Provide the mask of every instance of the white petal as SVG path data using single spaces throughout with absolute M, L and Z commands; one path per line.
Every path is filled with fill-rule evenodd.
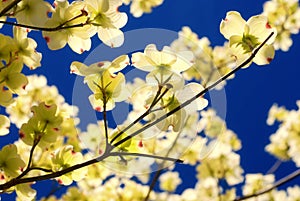
M 103 43 L 104 43 L 109 46 L 113 48 L 116 47 L 120 47 L 124 42 L 124 35 L 122 31 L 118 29 L 111 28 L 107 28 L 99 27 L 98 30 L 98 35 L 99 39 L 103 41 Z
M 147 59 L 147 57 L 144 53 L 138 52 L 133 54 L 132 55 L 131 61 L 132 59 L 132 65 L 141 70 L 149 72 L 155 69 L 155 65 L 151 60 Z
M 190 68 L 194 63 L 194 54 L 190 51 L 182 51 L 177 54 L 177 58 L 176 62 L 172 65 L 172 70 L 179 73 L 180 72 L 184 71 Z
M 8 118 L 6 116 L 2 115 L 0 115 L 0 136 L 1 136 L 5 135 L 9 133 L 10 122 Z
M 186 85 L 182 91 L 178 92 L 178 93 L 176 96 L 178 100 L 182 103 L 188 100 L 193 97 L 199 93 L 204 90 L 203 86 L 199 84 L 195 83 L 190 83 Z M 198 98 L 190 104 L 185 107 L 185 110 L 192 113 L 196 111 L 197 110 L 201 110 L 208 106 L 208 101 L 202 97 L 200 97 Z
M 227 12 L 226 18 L 223 20 L 222 21 L 220 25 L 220 31 L 224 36 L 227 40 L 228 39 L 233 35 L 243 35 L 244 27 L 246 23 L 246 21 L 241 17 L 240 13 L 239 13 L 235 11 L 229 11 L 231 12 Z
M 46 41 L 49 48 L 49 49 L 53 50 L 57 50 L 63 48 L 67 43 L 67 38 L 68 40 L 67 34 L 61 31 L 57 31 L 59 32 L 43 32 L 43 36 Z
M 86 39 L 83 39 L 79 37 L 75 36 L 70 36 L 68 40 L 68 43 L 71 49 L 75 52 L 79 54 L 84 53 L 82 52 L 90 50 L 91 46 L 91 42 L 90 38 Z
M 250 29 L 249 34 L 255 36 L 259 39 L 260 42 L 262 42 L 272 33 L 270 32 L 274 32 L 273 36 L 267 41 L 267 44 L 270 44 L 274 42 L 276 37 L 277 33 L 276 29 L 271 27 L 268 22 L 267 16 L 257 15 L 252 17 L 247 21 L 247 25 L 248 25 Z
M 129 65 L 129 59 L 128 55 L 122 55 L 116 58 L 112 61 L 110 66 L 109 69 L 110 72 L 113 73 L 120 71 L 125 68 L 125 67 Z
M 254 58 L 253 61 L 254 62 L 258 65 L 265 65 L 270 63 L 273 59 L 275 55 L 275 51 L 273 46 L 271 45 L 266 45 L 262 47 L 258 52 Z

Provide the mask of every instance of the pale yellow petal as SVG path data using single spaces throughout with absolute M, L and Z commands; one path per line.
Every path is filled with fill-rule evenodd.
M 9 117 L 3 116 L 5 115 L 0 115 L 0 136 L 3 136 L 9 133 L 10 122 L 8 118 Z
M 243 35 L 244 27 L 246 23 L 246 21 L 241 17 L 240 13 L 239 13 L 235 11 L 229 11 L 231 12 L 227 12 L 226 18 L 223 20 L 222 21 L 220 25 L 220 31 L 224 36 L 227 39 L 234 35 Z
M 111 28 L 107 28 L 99 27 L 98 30 L 98 35 L 99 39 L 103 41 L 103 43 L 113 48 L 118 47 L 120 47 L 124 42 L 124 35 L 122 31 L 118 29 Z
M 143 53 L 139 52 L 132 54 L 132 59 L 131 57 L 132 65 L 141 70 L 149 72 L 155 69 L 155 64 L 151 61 L 148 59 L 147 60 L 147 56 Z
M 122 55 L 116 58 L 112 61 L 110 66 L 109 69 L 110 72 L 113 73 L 120 71 L 126 67 L 128 64 L 129 66 L 129 59 L 128 55 Z
M 273 59 L 275 55 L 275 51 L 273 46 L 271 45 L 266 45 L 262 47 L 258 52 L 252 61 L 258 65 L 265 65 L 270 63 Z
M 257 15 L 252 17 L 247 21 L 247 25 L 248 25 L 250 29 L 249 34 L 254 36 L 258 38 L 259 42 L 263 42 L 272 32 L 274 32 L 273 36 L 267 41 L 267 44 L 270 44 L 274 42 L 277 34 L 276 29 L 271 27 L 271 26 L 268 22 L 268 20 L 266 16 L 261 15 Z
M 91 46 L 91 40 L 90 38 L 86 39 L 83 39 L 79 37 L 75 36 L 70 36 L 68 40 L 68 43 L 71 49 L 75 52 L 79 54 L 84 53 L 82 52 L 90 50 Z

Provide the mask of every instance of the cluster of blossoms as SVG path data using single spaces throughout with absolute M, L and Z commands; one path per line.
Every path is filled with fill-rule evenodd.
M 144 14 L 142 13 L 148 13 L 152 12 L 152 8 L 156 7 L 162 4 L 163 2 L 163 0 L 121 0 L 127 5 L 131 3 L 130 7 L 130 11 L 133 16 L 136 17 L 140 17 Z
M 204 37 L 199 39 L 197 34 L 193 33 L 189 27 L 183 27 L 181 32 L 179 32 L 179 38 L 170 45 L 176 51 L 188 50 L 192 51 L 195 57 L 195 63 L 192 68 L 190 68 L 184 72 L 185 79 L 190 80 L 194 79 L 199 81 L 204 85 L 210 85 L 229 72 L 235 67 L 241 65 L 246 59 L 250 57 L 254 50 L 260 46 L 268 37 L 273 32 L 272 37 L 268 39 L 255 56 L 253 60 L 257 65 L 265 65 L 270 63 L 274 57 L 275 51 L 272 44 L 276 37 L 277 32 L 275 28 L 272 28 L 268 21 L 267 17 L 260 15 L 256 15 L 245 21 L 237 11 L 229 11 L 220 25 L 220 31 L 228 41 L 222 46 L 210 47 L 210 42 L 208 38 Z M 225 86 L 223 82 L 222 85 L 217 86 L 218 90 Z M 247 63 L 249 64 L 243 66 L 244 68 L 250 66 L 251 62 Z M 229 78 L 233 78 L 233 74 L 232 76 Z
M 118 47 L 122 45 L 124 41 L 124 37 L 123 33 L 120 29 L 127 23 L 127 14 L 123 12 L 119 12 L 118 8 L 124 3 L 128 5 L 131 0 L 94 0 L 74 1 L 70 4 L 67 0 L 62 1 L 58 0 L 51 5 L 47 1 L 39 0 L 32 1 L 28 0 L 22 0 L 22 1 L 2 15 L 0 19 L 4 21 L 8 18 L 15 18 L 18 24 L 42 31 L 43 36 L 51 50 L 55 50 L 63 48 L 67 43 L 73 51 L 80 54 L 91 49 L 91 38 L 97 33 L 100 40 L 107 45 L 113 47 Z M 131 12 L 135 17 L 139 17 L 144 13 L 150 13 L 153 7 L 159 6 L 164 0 L 153 0 L 149 1 L 141 0 L 132 0 L 130 8 Z M 0 4 L 1 10 L 10 4 L 13 1 L 5 1 Z M 3 23 L 0 23 L 0 28 L 2 27 Z
M 275 121 L 280 122 L 279 128 L 275 133 L 270 136 L 271 143 L 266 146 L 266 151 L 283 161 L 291 160 L 295 162 L 298 168 L 300 165 L 300 160 L 299 153 L 300 149 L 299 147 L 300 139 L 299 135 L 300 131 L 300 101 L 297 101 L 298 110 L 288 110 L 283 107 L 278 107 L 276 104 L 272 106 L 269 112 L 269 116 L 267 122 L 269 125 L 273 125 Z
M 235 65 L 234 59 L 227 55 L 230 55 L 228 43 L 226 43 L 222 46 L 210 47 L 210 42 L 208 38 L 204 37 L 199 39 L 196 33 L 192 32 L 192 30 L 188 27 L 183 27 L 179 34 L 179 38 L 172 42 L 171 47 L 173 49 L 177 52 L 179 51 L 188 50 L 192 51 L 195 57 L 195 61 L 194 65 L 190 68 L 183 72 L 184 79 L 190 80 L 194 79 L 202 83 L 202 85 L 208 85 L 212 83 L 227 73 L 232 70 Z M 225 81 L 216 88 L 221 89 L 224 85 Z M 230 77 L 233 78 L 233 76 Z
M 123 4 L 122 0 L 96 0 L 74 1 L 71 4 L 67 1 L 55 1 L 51 6 L 47 1 L 39 0 L 32 1 L 28 0 L 24 0 L 9 10 L 0 17 L 4 21 L 7 17 L 11 18 L 15 18 L 18 24 L 29 27 L 32 29 L 43 30 L 42 34 L 51 50 L 55 50 L 63 48 L 67 43 L 74 52 L 81 53 L 91 48 L 91 37 L 97 34 L 100 40 L 104 43 L 112 47 L 117 47 L 123 44 L 124 36 L 120 30 L 127 22 L 127 16 L 124 12 L 119 12 L 117 8 Z M 6 1 L 0 4 L 1 10 L 13 1 Z
M 30 68 L 30 69 L 34 69 L 40 66 L 41 56 L 42 55 L 35 50 L 37 46 L 36 42 L 32 39 L 27 37 L 28 33 L 28 30 L 18 27 L 14 27 L 13 31 L 14 37 L 7 36 L 0 34 L 0 42 L 1 40 L 0 49 L 1 49 L 0 58 L 1 62 L 0 67 L 0 105 L 5 107 L 9 105 L 13 102 L 13 94 L 20 94 L 24 93 L 25 88 L 28 83 L 27 77 L 22 73 L 23 66 L 24 64 Z
M 299 4 L 298 0 L 271 0 L 264 3 L 263 9 L 263 15 L 267 16 L 269 21 L 270 25 L 276 28 L 277 32 L 277 36 L 275 40 L 274 44 L 275 50 L 280 49 L 287 52 L 292 44 L 291 34 L 298 34 L 300 27 L 300 11 Z

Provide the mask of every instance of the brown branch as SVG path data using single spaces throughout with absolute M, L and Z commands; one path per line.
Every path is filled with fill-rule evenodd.
M 73 171 L 84 167 L 98 162 L 103 160 L 108 157 L 109 157 L 109 153 L 104 153 L 104 154 L 96 158 L 90 160 L 70 167 L 57 172 L 52 173 L 44 175 L 31 177 L 17 179 L 15 178 L 11 180 L 6 183 L 0 185 L 0 190 L 3 190 L 8 189 L 13 186 L 24 183 L 28 183 L 32 182 L 45 180 L 50 179 L 52 179 L 68 173 Z
M 53 32 L 61 30 L 74 28 L 81 27 L 88 25 L 90 24 L 88 22 L 76 24 L 67 26 L 63 26 L 59 25 L 55 27 L 39 27 L 30 25 L 20 24 L 15 22 L 11 22 L 0 20 L 1 25 L 2 24 L 5 24 L 13 26 L 17 26 L 25 28 L 28 28 L 34 30 L 38 30 L 42 31 Z

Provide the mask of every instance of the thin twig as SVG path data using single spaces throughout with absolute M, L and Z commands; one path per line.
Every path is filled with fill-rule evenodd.
M 151 158 L 160 159 L 164 161 L 170 161 L 178 163 L 183 163 L 183 160 L 178 159 L 169 157 L 160 156 L 149 154 L 138 153 L 124 152 L 112 152 L 111 151 L 110 156 L 133 156 L 144 157 Z
M 267 172 L 266 174 L 272 174 L 279 168 L 283 161 L 278 159 L 273 165 Z
M 152 108 L 156 105 L 159 100 L 159 98 L 158 98 L 161 93 L 162 87 L 163 86 L 159 85 L 158 88 L 157 92 L 151 104 L 147 110 L 140 116 L 131 123 L 126 127 L 120 131 L 119 132 L 110 142 L 111 144 L 117 139 L 124 133 L 133 126 L 144 118 L 149 114 L 150 114 Z
M 155 172 L 155 174 L 148 189 L 148 191 L 145 198 L 144 197 L 144 201 L 148 201 L 150 197 L 150 194 L 153 190 L 162 172 L 164 168 L 163 168 L 165 164 L 165 161 L 161 162 L 163 163 L 158 164 L 158 168 L 159 170 Z M 177 142 L 182 131 L 180 131 L 177 135 L 172 144 L 168 150 L 165 156 L 167 157 L 175 146 Z M 188 117 L 185 122 L 185 125 L 183 126 L 186 126 L 186 124 L 190 117 Z

